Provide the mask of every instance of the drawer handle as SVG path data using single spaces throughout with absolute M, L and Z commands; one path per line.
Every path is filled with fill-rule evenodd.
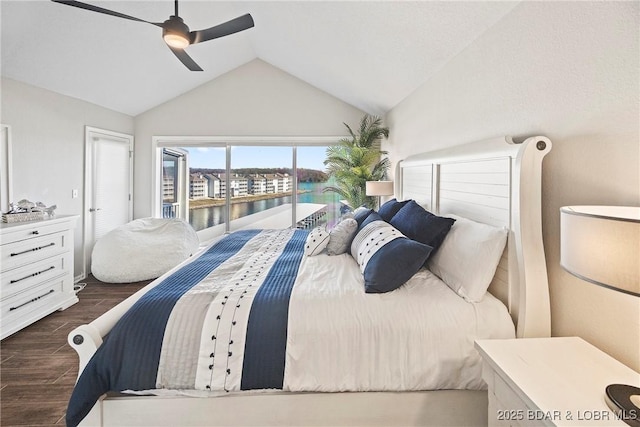
M 9 311 L 13 311 L 18 309 L 26 305 L 37 301 L 41 299 L 54 292 L 56 292 L 52 289 L 48 292 L 40 296 L 34 298 L 19 305 L 14 307 L 10 307 Z
M 29 278 L 34 277 L 38 275 L 42 274 L 53 269 L 55 269 L 55 266 L 52 266 L 44 270 L 37 272 L 31 274 L 26 276 L 19 279 L 15 279 L 10 281 L 10 284 L 13 284 Z
M 55 246 L 55 243 L 53 242 L 47 245 L 26 250 L 21 252 L 15 253 L 11 253 L 10 255 L 11 257 L 16 256 L 27 253 L 44 249 L 48 247 Z

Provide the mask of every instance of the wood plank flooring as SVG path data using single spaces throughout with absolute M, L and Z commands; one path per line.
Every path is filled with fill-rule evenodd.
M 82 282 L 88 284 L 78 295 L 80 302 L 63 311 L 55 312 L 0 342 L 0 425 L 4 427 L 17 426 L 44 426 L 65 425 L 66 407 L 78 373 L 78 358 L 76 353 L 67 343 L 67 336 L 71 330 L 96 318 L 147 284 L 148 281 L 129 284 L 107 284 L 90 277 Z

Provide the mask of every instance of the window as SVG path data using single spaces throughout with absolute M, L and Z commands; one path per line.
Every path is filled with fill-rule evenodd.
M 324 173 L 323 160 L 326 156 L 326 146 L 318 147 L 313 147 L 297 147 L 297 173 L 298 183 L 297 206 L 297 217 L 301 219 L 296 226 L 300 228 L 309 228 L 324 225 L 331 229 L 338 221 L 341 215 L 341 210 L 346 206 L 341 203 L 339 194 L 324 190 L 335 183 Z
M 322 191 L 332 183 L 327 180 L 323 164 L 328 143 L 336 142 L 339 138 L 296 138 L 296 143 L 286 144 L 286 138 L 273 138 L 273 144 L 264 141 L 271 138 L 254 138 L 264 145 L 248 144 L 250 138 L 244 138 L 238 143 L 227 143 L 211 138 L 207 141 L 200 137 L 166 137 L 166 141 L 159 137 L 154 139 L 162 156 L 161 179 L 162 211 L 165 217 L 175 216 L 187 219 L 203 240 L 232 231 L 251 228 L 284 228 L 288 227 L 309 228 L 319 225 L 334 225 L 340 216 L 341 203 L 336 193 Z M 312 141 L 306 145 L 298 143 L 300 139 Z M 179 195 L 184 195 L 184 204 L 177 200 Z M 177 213 L 178 207 L 185 207 L 181 215 Z
M 189 213 L 188 218 L 189 222 L 196 231 L 212 228 L 217 229 L 216 234 L 223 234 L 226 228 L 226 223 L 225 219 L 227 214 L 226 183 L 225 179 L 226 167 L 226 147 L 184 147 L 183 150 L 189 153 L 188 162 Z
M 232 190 L 230 210 L 230 230 L 233 231 L 244 228 L 285 228 L 291 226 L 292 220 L 292 192 L 293 186 L 292 165 L 293 147 L 253 146 L 232 146 L 231 151 L 231 159 L 229 183 Z

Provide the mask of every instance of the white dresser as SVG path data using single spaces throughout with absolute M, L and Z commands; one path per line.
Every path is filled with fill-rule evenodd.
M 0 303 L 1 307 L 0 320 L 0 339 L 3 339 L 49 314 L 57 310 L 63 310 L 76 303 L 78 299 L 74 291 L 74 230 L 78 216 L 59 216 L 52 219 L 0 225 L 1 266 L 0 279 Z

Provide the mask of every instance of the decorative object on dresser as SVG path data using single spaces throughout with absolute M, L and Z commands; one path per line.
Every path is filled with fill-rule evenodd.
M 570 206 L 561 208 L 561 266 L 572 275 L 588 282 L 640 298 L 640 207 L 616 206 Z M 635 411 L 640 414 L 640 405 L 632 401 L 632 395 L 640 402 L 640 388 L 623 384 L 610 384 L 605 389 L 606 401 L 613 411 Z M 635 423 L 630 425 L 640 426 L 640 415 Z
M 623 426 L 627 423 L 632 426 L 640 426 L 640 409 L 625 411 L 615 408 L 608 408 L 601 392 L 607 383 L 622 382 L 640 385 L 640 374 L 629 368 L 580 338 L 576 337 L 557 337 L 509 340 L 477 340 L 475 345 L 483 359 L 483 377 L 488 386 L 489 403 L 488 426 Z
M 2 222 L 7 223 L 24 222 L 36 220 L 43 220 L 45 217 L 45 213 L 47 218 L 54 218 L 54 212 L 57 207 L 58 206 L 54 205 L 47 207 L 43 202 L 32 202 L 26 199 L 23 199 L 16 203 L 10 203 L 10 210 L 2 215 Z
M 376 207 L 380 207 L 381 205 L 380 201 L 382 196 L 389 196 L 394 194 L 393 181 L 366 181 L 366 196 L 377 196 L 378 200 Z
M 74 291 L 74 230 L 77 216 L 61 216 L 48 220 L 0 225 L 1 267 L 1 313 L 0 340 L 57 310 L 63 310 L 76 303 L 78 299 Z

